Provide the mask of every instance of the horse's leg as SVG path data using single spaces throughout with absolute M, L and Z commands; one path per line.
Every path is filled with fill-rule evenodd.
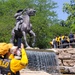
M 26 38 L 26 34 L 25 31 L 22 31 L 22 32 L 24 39 L 26 47 L 30 47 L 27 42 Z
M 29 32 L 30 36 L 33 36 L 32 48 L 33 46 L 34 48 L 36 36 L 34 32 L 32 30 Z
M 12 30 L 11 35 L 10 43 L 14 44 L 15 38 L 15 34 L 14 30 Z

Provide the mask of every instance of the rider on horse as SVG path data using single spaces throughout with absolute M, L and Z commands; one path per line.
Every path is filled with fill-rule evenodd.
M 24 38 L 24 42 L 26 47 L 29 48 L 30 46 L 27 41 L 26 36 L 26 34 L 29 34 L 30 37 L 34 37 L 33 38 L 31 45 L 33 48 L 35 43 L 35 38 L 36 36 L 32 29 L 32 25 L 30 21 L 30 16 L 34 16 L 36 12 L 37 11 L 31 8 L 27 8 L 29 9 L 18 10 L 16 14 L 15 15 L 16 21 L 16 25 L 12 30 L 11 35 L 12 33 L 12 36 L 10 40 L 10 42 L 14 44 L 15 42 L 15 46 L 18 42 L 18 47 L 20 47 L 22 40 L 22 35 Z M 15 40 L 17 40 L 17 42 L 16 42 Z M 30 41 L 31 41 L 31 40 L 30 39 Z
M 23 10 L 18 10 L 14 16 L 16 19 L 16 24 L 14 32 L 15 30 L 15 38 L 19 39 L 18 40 L 17 42 L 18 48 L 20 48 L 22 40 L 21 42 L 21 38 L 22 38 L 21 26 L 23 22 L 23 17 L 22 13 L 23 15 Z
M 23 10 L 18 10 L 16 14 L 14 16 L 16 19 L 16 25 L 15 30 L 17 30 L 21 28 L 21 24 L 23 23 L 23 14 L 22 16 Z

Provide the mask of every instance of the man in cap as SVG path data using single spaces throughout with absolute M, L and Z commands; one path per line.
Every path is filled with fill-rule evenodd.
M 20 75 L 19 71 L 27 66 L 28 62 L 28 60 L 26 52 L 24 48 L 24 46 L 25 45 L 21 44 L 21 51 L 20 49 L 21 53 L 21 59 L 17 59 L 13 56 L 18 53 L 16 52 L 18 51 L 17 48 L 17 46 L 13 46 L 12 44 L 2 43 L 1 42 L 0 47 L 0 56 L 2 56 L 2 58 L 0 58 L 0 74 L 5 75 Z M 4 49 L 4 53 L 2 52 L 1 51 L 3 51 Z

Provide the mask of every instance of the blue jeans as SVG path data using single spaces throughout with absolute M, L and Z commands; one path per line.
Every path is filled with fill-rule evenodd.
M 18 43 L 17 44 L 18 48 L 21 48 L 22 38 L 18 38 Z

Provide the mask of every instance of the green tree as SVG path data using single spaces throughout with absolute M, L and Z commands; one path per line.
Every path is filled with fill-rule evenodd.
M 55 18 L 57 17 L 56 13 L 52 10 L 57 7 L 57 4 L 55 3 L 51 0 L 34 0 L 34 6 L 37 12 L 36 11 L 36 16 L 31 18 L 34 18 L 32 19 L 31 20 L 31 21 L 33 25 L 34 30 L 36 34 L 36 46 L 40 48 L 46 48 L 51 46 L 49 46 L 50 36 L 50 30 L 49 29 L 51 25 L 54 25 L 57 19 Z
M 75 0 L 70 0 L 70 5 L 69 3 L 65 3 L 63 9 L 64 13 L 65 12 L 69 15 L 67 20 L 66 21 L 66 25 L 71 28 L 71 31 L 75 32 Z
M 57 3 L 56 3 L 51 0 L 14 0 L 16 1 L 12 0 L 0 0 L 0 19 L 1 17 L 0 22 L 0 36 L 1 34 L 0 39 L 1 37 L 0 41 L 3 42 L 1 41 L 9 42 L 11 37 L 11 31 L 15 24 L 15 20 L 14 15 L 18 9 L 34 8 L 36 9 L 36 15 L 32 17 L 30 18 L 32 19 L 30 19 L 33 26 L 33 31 L 35 32 L 36 36 L 36 46 L 40 48 L 47 48 L 51 47 L 49 45 L 50 40 L 55 36 L 53 35 L 58 35 L 59 33 L 59 35 L 66 32 L 65 31 L 65 30 L 62 32 L 63 27 L 61 27 L 59 21 L 58 23 L 57 15 L 55 11 L 53 9 L 57 7 Z

